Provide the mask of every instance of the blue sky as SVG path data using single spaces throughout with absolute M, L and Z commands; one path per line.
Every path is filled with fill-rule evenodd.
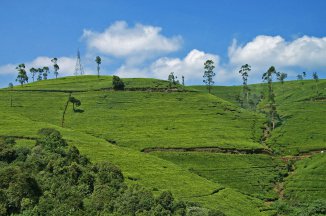
M 251 0 L 246 1 L 234 0 L 206 0 L 196 1 L 166 0 L 162 1 L 144 0 L 122 0 L 116 1 L 104 0 L 36 1 L 0 0 L 0 87 L 7 86 L 9 82 L 14 82 L 16 76 L 15 65 L 25 62 L 28 67 L 51 66 L 50 58 L 59 57 L 60 76 L 73 75 L 77 48 L 80 48 L 86 74 L 96 73 L 96 65 L 94 60 L 97 55 L 102 57 L 101 73 L 106 74 L 116 74 L 122 77 L 153 77 L 165 79 L 172 70 L 180 77 L 184 74 L 187 84 L 202 84 L 203 62 L 208 59 L 214 59 L 216 66 L 215 83 L 221 85 L 240 84 L 240 78 L 237 73 L 241 65 L 247 63 L 252 66 L 252 72 L 249 78 L 249 83 L 259 82 L 261 74 L 273 64 L 277 70 L 288 73 L 290 79 L 294 79 L 297 74 L 305 70 L 309 75 L 316 71 L 321 78 L 326 78 L 326 12 L 326 1 L 320 0 L 286 0 Z

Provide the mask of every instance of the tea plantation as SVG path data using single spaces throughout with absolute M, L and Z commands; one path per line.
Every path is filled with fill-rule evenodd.
M 266 120 L 266 115 L 262 111 L 266 102 L 263 97 L 255 109 L 245 109 L 240 107 L 236 98 L 241 92 L 241 86 L 227 87 L 213 87 L 212 94 L 208 94 L 204 86 L 185 87 L 180 85 L 170 87 L 167 81 L 152 79 L 124 79 L 125 91 L 113 91 L 111 76 L 79 76 L 39 81 L 22 86 L 16 86 L 12 89 L 6 88 L 0 90 L 0 137 L 16 139 L 16 146 L 32 148 L 40 137 L 37 133 L 41 128 L 52 128 L 59 131 L 69 146 L 75 146 L 94 163 L 108 161 L 120 168 L 128 186 L 141 185 L 157 196 L 169 190 L 177 200 L 199 205 L 203 208 L 214 209 L 227 215 L 266 215 L 299 214 L 306 207 L 317 214 L 325 211 L 326 189 L 323 183 L 326 179 L 325 161 L 326 155 L 320 152 L 326 149 L 325 118 L 326 79 L 318 82 L 319 91 L 317 95 L 314 81 L 298 82 L 294 81 L 274 84 L 277 107 L 282 121 L 268 137 L 264 136 Z M 267 88 L 265 84 L 249 85 L 253 94 L 264 94 Z M 75 108 L 68 102 L 69 97 L 77 98 L 82 104 Z

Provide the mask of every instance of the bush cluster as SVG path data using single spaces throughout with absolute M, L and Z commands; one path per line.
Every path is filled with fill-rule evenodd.
M 93 164 L 85 156 L 81 155 L 76 147 L 67 147 L 67 143 L 62 137 L 59 131 L 52 129 L 46 128 L 39 131 L 40 137 L 33 148 L 16 147 L 13 139 L 0 139 L 0 215 L 110 215 L 158 215 L 162 216 L 175 215 L 196 215 L 201 211 L 206 211 L 198 206 L 176 201 L 170 192 L 163 192 L 156 198 L 152 192 L 138 185 L 134 185 L 129 187 L 125 184 L 123 175 L 120 169 L 109 162 L 105 162 Z M 205 215 L 220 215 L 219 212 L 207 211 Z

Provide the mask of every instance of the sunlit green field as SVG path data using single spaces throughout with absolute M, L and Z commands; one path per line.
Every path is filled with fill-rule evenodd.
M 265 200 L 272 200 L 277 199 L 277 194 L 274 188 L 281 175 L 286 172 L 284 163 L 280 160 L 267 155 L 257 154 L 251 155 L 239 154 L 241 155 L 233 154 L 193 153 L 181 153 L 162 152 L 158 153 L 153 153 L 154 155 L 173 162 L 178 165 L 196 174 L 212 181 L 217 182 L 229 187 L 236 189 L 245 194 Z
M 325 125 L 326 119 L 326 80 L 319 80 L 318 85 L 318 95 L 317 95 L 315 82 L 311 80 L 307 80 L 302 83 L 297 81 L 285 82 L 283 86 L 279 83 L 274 83 L 273 87 L 276 96 L 275 100 L 277 105 L 277 110 L 282 120 L 281 125 L 274 130 L 271 136 L 266 142 L 275 152 L 286 155 L 291 154 L 296 154 L 300 152 L 309 152 L 309 151 L 325 149 L 326 145 Z M 213 87 L 212 94 L 239 105 L 236 99 L 237 95 L 241 94 L 242 88 L 238 86 L 223 87 Z M 252 94 L 260 95 L 262 92 L 266 99 L 267 86 L 262 84 L 249 85 Z M 193 88 L 203 92 L 207 91 L 204 86 L 194 86 Z M 265 100 L 264 100 L 257 106 L 261 108 L 265 105 Z
M 168 82 L 154 79 L 124 79 L 127 91 L 112 91 L 112 76 L 80 76 L 41 81 L 0 91 L 0 136 L 16 136 L 18 146 L 31 146 L 35 141 L 29 138 L 36 138 L 38 130 L 45 127 L 55 128 L 61 132 L 70 145 L 75 145 L 93 161 L 110 161 L 121 168 L 129 184 L 140 184 L 158 193 L 165 190 L 170 190 L 178 200 L 197 202 L 207 207 L 219 209 L 228 215 L 267 215 L 275 212 L 272 207 L 263 202 L 277 200 L 279 195 L 275 188 L 285 175 L 287 163 L 281 159 L 288 156 L 315 153 L 326 148 L 325 123 L 325 94 L 326 80 L 320 80 L 318 97 L 315 91 L 315 82 L 305 81 L 304 85 L 298 82 L 286 82 L 283 89 L 279 82 L 275 86 L 277 106 L 282 122 L 263 143 L 262 138 L 266 116 L 258 110 L 264 107 L 265 100 L 261 101 L 256 111 L 240 108 L 235 98 L 241 91 L 241 86 L 227 87 L 214 87 L 211 95 L 203 86 L 187 87 L 177 86 L 170 89 Z M 304 196 L 306 192 L 319 188 L 321 192 L 311 193 L 311 200 L 324 199 L 326 192 L 318 179 L 325 180 L 324 156 L 319 155 L 311 159 L 297 162 L 295 171 L 285 178 L 285 198 L 297 199 L 301 202 L 305 202 Z M 81 101 L 81 105 L 75 113 L 72 108 L 72 104 L 68 104 L 63 121 L 63 115 L 66 103 L 70 94 Z M 251 86 L 253 93 L 265 92 L 267 87 L 263 84 Z M 242 154 L 253 150 L 267 150 L 262 154 Z M 220 149 L 232 150 L 235 154 L 225 153 L 216 153 Z M 214 152 L 204 152 L 208 149 L 218 149 Z M 196 149 L 202 152 L 185 152 Z M 303 183 L 308 179 L 312 179 L 309 184 Z
M 155 192 L 166 190 L 172 191 L 178 199 L 200 203 L 207 207 L 221 209 L 234 215 L 244 212 L 260 215 L 259 209 L 263 207 L 263 202 L 258 199 L 250 198 L 242 193 L 200 176 L 185 169 L 169 161 L 141 152 L 144 149 L 153 147 L 168 148 L 213 147 L 248 149 L 263 149 L 267 147 L 259 143 L 261 129 L 260 127 L 264 120 L 263 116 L 240 109 L 228 102 L 204 93 L 192 92 L 151 92 L 157 86 L 164 86 L 167 82 L 154 80 L 134 79 L 127 82 L 131 88 L 146 87 L 149 91 L 135 91 L 115 92 L 107 88 L 111 87 L 110 77 L 101 77 L 99 83 L 96 76 L 72 77 L 38 82 L 22 87 L 15 87 L 13 91 L 1 91 L 0 109 L 3 110 L 0 135 L 7 136 L 36 137 L 37 130 L 44 127 L 54 127 L 61 131 L 70 145 L 75 145 L 93 161 L 108 160 L 122 168 L 127 180 L 131 184 L 138 183 L 150 188 Z M 70 103 L 65 116 L 64 128 L 61 128 L 63 111 L 69 95 L 68 91 L 73 91 L 72 95 L 82 101 L 79 112 L 74 112 Z M 234 199 L 244 202 L 238 208 L 231 208 Z M 9 107 L 11 96 L 13 101 L 13 107 Z M 214 193 L 222 188 L 227 188 L 219 193 Z M 231 140 L 227 134 L 234 133 Z M 232 128 L 237 128 L 235 133 Z

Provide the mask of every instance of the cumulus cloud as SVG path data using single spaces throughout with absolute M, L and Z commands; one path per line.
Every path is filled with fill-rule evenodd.
M 125 21 L 121 21 L 113 24 L 104 31 L 99 33 L 88 30 L 84 30 L 83 37 L 88 48 L 83 58 L 84 68 L 86 74 L 92 74 L 96 73 L 94 60 L 96 55 L 101 54 L 102 62 L 101 71 L 114 71 L 115 74 L 122 77 L 149 77 L 163 79 L 167 79 L 169 73 L 174 72 L 180 81 L 183 75 L 187 84 L 202 84 L 204 62 L 209 59 L 213 60 L 216 66 L 215 70 L 216 76 L 214 80 L 216 84 L 220 85 L 233 84 L 241 84 L 241 78 L 238 72 L 241 66 L 247 63 L 252 66 L 252 70 L 249 76 L 249 83 L 261 82 L 261 76 L 271 65 L 275 66 L 277 70 L 288 73 L 289 77 L 294 79 L 297 73 L 303 71 L 317 72 L 326 67 L 326 37 L 321 38 L 305 36 L 289 41 L 286 40 L 280 36 L 273 36 L 259 35 L 252 40 L 244 44 L 239 44 L 235 39 L 228 48 L 228 58 L 222 60 L 218 54 L 214 53 L 209 53 L 195 49 L 192 50 L 184 56 L 176 57 L 168 57 L 168 54 L 177 51 L 182 46 L 182 40 L 180 36 L 168 37 L 161 35 L 162 28 L 158 27 L 138 24 L 130 28 Z M 64 56 L 58 58 L 58 63 L 60 67 L 59 76 L 73 75 L 76 61 L 76 57 L 70 57 Z M 27 68 L 48 66 L 52 69 L 51 58 L 46 56 L 40 56 L 26 63 Z M 17 75 L 16 67 L 18 63 L 0 66 L 0 75 L 9 76 Z M 326 77 L 321 72 L 320 77 Z
M 157 60 L 150 66 L 150 68 L 155 78 L 166 79 L 171 72 L 174 72 L 180 79 L 183 74 L 186 81 L 195 81 L 193 80 L 201 81 L 203 74 L 203 69 L 205 61 L 209 59 L 214 61 L 215 66 L 219 67 L 219 56 L 194 49 L 189 52 L 183 59 L 177 58 L 168 58 L 164 57 Z
M 73 75 L 75 68 L 76 60 L 75 58 L 67 57 L 59 57 L 58 60 L 58 64 L 60 68 L 59 72 L 59 76 L 66 76 Z M 33 60 L 25 63 L 26 69 L 27 69 L 27 73 L 29 73 L 29 69 L 33 67 L 36 68 L 42 68 L 47 65 L 50 69 L 50 73 L 53 72 L 52 67 L 53 65 L 51 61 L 52 58 L 44 56 L 39 56 Z M 9 64 L 1 66 L 0 67 L 0 74 L 3 75 L 7 75 L 16 74 L 17 72 L 16 68 L 18 64 L 19 63 L 15 64 Z
M 229 49 L 229 55 L 230 63 L 238 65 L 248 63 L 260 67 L 266 67 L 274 64 L 277 67 L 300 67 L 309 69 L 324 67 L 326 66 L 326 37 L 321 38 L 305 36 L 296 39 L 292 41 L 287 41 L 280 36 L 269 36 L 262 35 L 258 36 L 250 42 L 242 46 L 237 44 L 235 39 Z
M 124 65 L 117 70 L 116 73 L 118 76 L 125 77 L 152 77 L 160 79 L 167 79 L 168 75 L 172 72 L 177 76 L 180 81 L 182 76 L 184 76 L 186 82 L 191 83 L 200 83 L 203 78 L 203 70 L 205 61 L 209 59 L 214 61 L 217 71 L 216 69 L 217 76 L 221 75 L 220 78 L 224 80 L 228 78 L 226 71 L 220 67 L 219 63 L 220 59 L 219 56 L 194 49 L 189 52 L 184 58 L 173 58 L 163 57 L 158 59 L 148 66 L 143 68 L 131 67 Z
M 183 74 L 187 83 L 192 83 L 202 84 L 203 66 L 204 62 L 208 59 L 212 59 L 215 63 L 215 71 L 216 75 L 215 80 L 216 84 L 220 84 L 241 83 L 241 78 L 238 72 L 242 64 L 249 63 L 252 67 L 249 78 L 249 83 L 261 82 L 261 75 L 273 64 L 278 71 L 287 72 L 290 78 L 294 78 L 298 72 L 305 71 L 319 70 L 326 67 L 326 37 L 320 38 L 304 36 L 291 41 L 287 41 L 280 36 L 271 36 L 261 35 L 243 45 L 239 45 L 235 39 L 228 49 L 228 58 L 223 64 L 220 60 L 220 57 L 216 54 L 208 53 L 194 49 L 187 54 L 184 58 L 176 58 L 162 57 L 158 59 L 144 68 L 123 66 L 116 72 L 120 75 L 127 77 L 153 77 L 161 79 L 167 79 L 169 73 L 174 72 L 180 79 Z
M 154 26 L 139 24 L 137 24 L 133 27 L 129 27 L 125 21 L 119 21 L 114 23 L 103 32 L 96 32 L 89 30 L 84 30 L 82 38 L 86 40 L 89 49 L 98 51 L 104 54 L 111 55 L 116 57 L 129 58 L 130 61 L 139 62 L 151 57 L 176 51 L 181 47 L 182 41 L 181 36 L 167 37 L 161 34 L 162 28 Z

